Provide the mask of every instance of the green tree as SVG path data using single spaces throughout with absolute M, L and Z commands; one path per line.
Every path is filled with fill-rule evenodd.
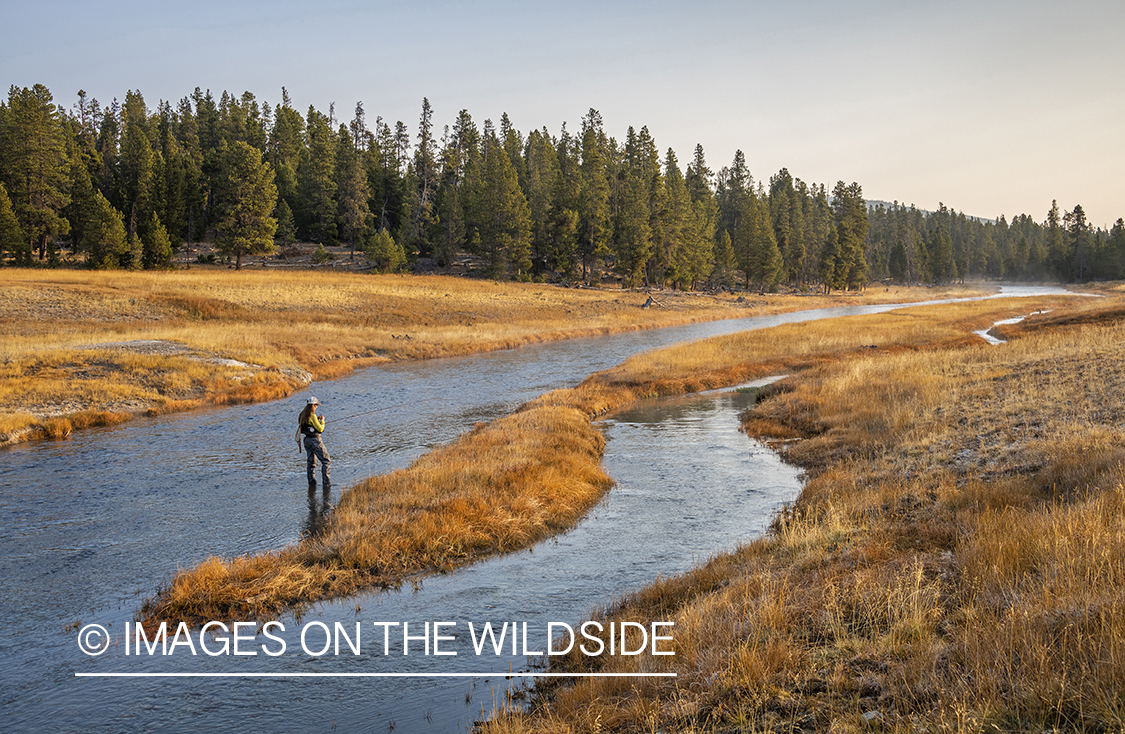
M 499 277 L 507 271 L 519 279 L 530 270 L 530 213 L 525 196 L 519 186 L 517 173 L 501 143 L 493 132 L 485 136 L 480 178 L 473 195 L 473 230 L 479 252 L 489 260 L 489 276 Z
M 818 276 L 824 288 L 824 293 L 828 294 L 833 290 L 838 290 L 846 287 L 846 281 L 841 279 L 839 273 L 847 271 L 839 266 L 842 259 L 836 227 L 829 226 L 821 246 L 818 262 Z
M 531 256 L 533 271 L 539 275 L 556 266 L 552 245 L 553 223 L 557 213 L 555 197 L 560 188 L 561 170 L 558 154 L 548 131 L 531 130 L 526 141 L 524 168 L 526 172 L 525 192 L 529 207 L 531 232 Z
M 867 280 L 867 264 L 864 252 L 864 245 L 869 225 L 866 205 L 860 185 L 854 182 L 846 186 L 843 181 L 838 181 L 833 191 L 833 204 L 839 252 L 836 264 L 837 270 L 841 272 L 848 289 L 861 289 Z
M 714 266 L 711 275 L 712 283 L 722 287 L 730 287 L 735 283 L 734 272 L 736 268 L 736 260 L 729 232 L 723 231 L 715 248 Z
M 775 290 L 784 273 L 784 262 L 776 240 L 769 214 L 768 202 L 761 197 L 755 196 L 751 198 L 751 212 L 748 218 L 749 230 L 747 237 L 749 245 L 748 278 L 757 283 L 759 291 Z
M 69 223 L 62 215 L 62 211 L 69 201 L 69 164 L 66 154 L 66 141 L 59 113 L 47 88 L 38 84 L 29 89 L 11 86 L 0 145 L 3 150 L 0 169 L 0 182 L 5 184 L 14 212 L 31 247 L 37 248 L 39 261 L 44 259 L 49 240 L 57 235 L 69 233 Z
M 339 206 L 339 231 L 343 240 L 350 245 L 352 260 L 357 246 L 362 247 L 368 237 L 373 218 L 370 210 L 367 171 L 362 160 L 362 151 L 357 149 L 351 133 L 347 127 L 341 125 L 338 136 L 336 158 L 337 187 Z
M 29 244 L 16 217 L 5 187 L 0 182 L 0 260 L 9 255 L 13 258 L 13 262 L 18 265 L 29 265 L 31 256 Z
M 1110 230 L 1107 246 L 1111 267 L 1108 277 L 1115 279 L 1120 279 L 1125 276 L 1125 219 L 1119 217 Z
M 441 265 L 448 265 L 457 251 L 464 247 L 467 229 L 464 194 L 464 185 L 468 167 L 479 165 L 479 134 L 471 117 L 466 110 L 461 110 L 451 132 L 447 137 L 441 155 L 441 177 L 435 196 L 434 210 L 436 214 L 436 223 L 432 230 L 431 240 L 435 259 Z
M 172 255 L 172 244 L 166 229 L 155 212 L 150 214 L 150 220 L 144 228 L 145 234 L 142 240 L 142 266 L 146 269 L 166 268 L 171 265 Z
M 126 217 L 126 230 L 131 237 L 137 235 L 146 226 L 154 209 L 154 170 L 155 166 L 152 141 L 149 136 L 149 123 L 147 111 L 143 98 L 139 92 L 128 91 L 123 109 L 124 128 L 118 165 L 119 194 L 117 198 Z
M 1065 215 L 1067 233 L 1069 238 L 1068 249 L 1071 254 L 1072 265 L 1070 271 L 1074 279 L 1082 282 L 1089 277 L 1089 254 L 1091 234 L 1091 230 L 1081 205 L 1076 205 L 1074 209 Z
M 364 254 L 376 267 L 381 272 L 393 272 L 398 270 L 406 264 L 406 255 L 401 245 L 395 242 L 389 231 L 385 229 L 381 229 L 369 238 Z
M 652 231 L 649 223 L 650 217 L 647 185 L 639 173 L 631 169 L 626 169 L 624 187 L 614 230 L 616 241 L 616 269 L 623 276 L 627 285 L 635 287 L 641 285 L 645 277 L 646 268 L 653 251 Z
M 121 214 L 99 190 L 94 192 L 95 201 L 94 216 L 83 225 L 83 248 L 88 253 L 87 262 L 89 267 L 99 269 L 115 269 L 120 267 L 121 261 L 128 258 L 131 253 L 128 239 Z
M 223 173 L 219 188 L 218 217 L 216 228 L 216 244 L 221 252 L 236 259 L 236 268 L 240 269 L 243 255 L 268 254 L 276 249 L 274 238 L 278 222 L 271 216 L 277 204 L 277 190 L 272 167 L 262 160 L 261 152 L 244 142 L 238 141 L 224 149 Z
M 277 209 L 275 217 L 278 223 L 275 235 L 275 241 L 279 246 L 284 247 L 293 244 L 297 238 L 292 211 L 288 203 L 279 195 L 278 200 Z
M 297 172 L 300 165 L 302 152 L 305 146 L 303 140 L 305 123 L 300 114 L 293 108 L 287 90 L 282 86 L 282 101 L 274 110 L 273 125 L 269 134 L 266 158 L 274 169 L 280 199 L 286 202 L 290 212 L 295 207 L 297 199 Z
M 932 281 L 936 283 L 951 282 L 956 276 L 956 267 L 953 258 L 953 250 L 952 241 L 949 235 L 945 230 L 943 226 L 939 225 L 932 234 L 927 250 L 929 255 L 930 275 Z
M 786 168 L 782 168 L 770 181 L 769 199 L 772 223 L 777 244 L 783 258 L 785 271 L 784 276 L 789 282 L 800 282 L 804 268 L 804 261 L 807 254 L 803 226 L 803 213 L 798 193 L 794 186 L 793 178 Z
M 578 206 L 578 248 L 581 261 L 583 279 L 595 272 L 604 257 L 610 253 L 611 227 L 609 203 L 610 191 L 606 173 L 606 157 L 607 140 L 602 129 L 602 117 L 598 111 L 591 108 L 583 120 L 579 177 L 580 182 Z
M 310 106 L 306 118 L 307 148 L 302 149 L 300 166 L 298 170 L 298 233 L 312 241 L 334 243 L 337 237 L 337 193 L 336 164 L 336 136 L 327 117 Z
M 409 222 L 405 224 L 401 240 L 405 251 L 426 257 L 431 254 L 431 244 L 429 240 L 429 233 L 435 223 L 435 216 L 433 208 L 439 175 L 435 152 L 436 144 L 433 135 L 432 108 L 427 98 L 424 98 L 419 124 L 418 142 L 408 185 L 409 197 L 407 205 L 411 213 Z

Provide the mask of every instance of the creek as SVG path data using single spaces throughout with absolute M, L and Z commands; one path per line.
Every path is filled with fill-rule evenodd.
M 601 422 L 608 439 L 604 465 L 617 484 L 574 530 L 533 547 L 390 592 L 367 593 L 279 617 L 287 652 L 274 658 L 254 638 L 241 649 L 258 655 L 210 655 L 178 645 L 172 655 L 124 655 L 125 630 L 143 600 L 177 571 L 210 557 L 262 552 L 292 544 L 322 518 L 323 497 L 306 495 L 304 460 L 293 440 L 294 419 L 308 394 L 316 394 L 329 421 L 325 441 L 332 456 L 333 495 L 360 479 L 406 466 L 421 453 L 554 388 L 570 386 L 641 351 L 714 335 L 802 321 L 892 310 L 895 305 L 832 308 L 550 343 L 473 356 L 387 365 L 312 386 L 311 390 L 277 402 L 134 420 L 120 426 L 82 431 L 66 440 L 24 444 L 0 450 L 0 615 L 0 715 L 6 731 L 126 731 L 162 729 L 201 731 L 465 731 L 521 680 L 505 677 L 544 656 L 511 654 L 509 635 L 502 655 L 474 652 L 467 625 L 527 623 L 529 653 L 544 649 L 547 623 L 580 624 L 594 608 L 662 576 L 675 575 L 761 532 L 780 503 L 792 500 L 800 489 L 798 472 L 737 431 L 737 415 L 750 397 L 733 391 L 640 403 Z M 301 649 L 300 631 L 314 622 L 362 634 L 362 653 L 311 655 Z M 96 658 L 80 652 L 76 630 L 92 623 L 105 627 L 114 643 Z M 450 622 L 442 649 L 458 655 L 425 655 L 422 639 L 424 623 Z M 401 627 L 376 625 L 385 622 L 410 622 L 411 654 L 402 656 Z M 108 673 L 188 673 L 199 677 L 101 677 Z M 1059 289 L 1006 288 L 1002 295 L 1047 295 Z M 313 624 L 307 647 L 321 648 L 320 628 Z M 384 629 L 391 654 L 383 655 Z

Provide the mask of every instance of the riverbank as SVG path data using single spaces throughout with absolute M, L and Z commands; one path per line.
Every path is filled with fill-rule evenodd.
M 683 393 L 740 383 L 751 378 L 808 367 L 871 349 L 910 350 L 975 343 L 971 330 L 1034 309 L 1061 305 L 1067 298 L 988 301 L 947 306 L 943 316 L 932 310 L 912 309 L 876 316 L 799 324 L 717 338 L 634 357 L 618 367 L 592 376 L 575 388 L 554 391 L 521 407 L 514 415 L 483 426 L 426 455 L 404 470 L 368 480 L 344 492 L 323 532 L 279 552 L 229 559 L 211 558 L 195 568 L 181 572 L 141 610 L 146 621 L 260 617 L 315 600 L 345 595 L 363 587 L 395 585 L 408 575 L 450 569 L 496 553 L 520 549 L 573 525 L 610 487 L 598 464 L 602 449 L 601 435 L 589 425 L 593 418 L 647 395 Z
M 372 364 L 506 349 L 530 343 L 841 304 L 906 301 L 967 295 L 972 289 L 872 288 L 859 294 L 799 295 L 625 291 L 475 280 L 442 276 L 386 276 L 336 272 L 329 268 L 280 272 L 197 269 L 166 272 L 105 272 L 72 270 L 6 269 L 6 286 L 0 293 L 0 355 L 0 444 L 64 436 L 86 426 L 118 423 L 137 415 L 177 412 L 212 405 L 258 402 L 283 397 L 310 384 Z M 643 309 L 650 295 L 656 303 Z
M 833 358 L 820 358 L 768 389 L 743 419 L 745 429 L 806 469 L 808 479 L 798 501 L 777 515 L 770 534 L 685 575 L 657 582 L 600 611 L 601 620 L 674 620 L 676 655 L 555 659 L 552 672 L 676 673 L 670 678 L 596 678 L 561 686 L 557 678 L 538 682 L 532 712 L 501 715 L 485 725 L 485 732 L 686 731 L 1117 731 L 1123 727 L 1125 674 L 1125 484 L 1125 308 L 1119 290 L 1109 298 L 1073 303 L 1000 329 L 1009 343 L 995 347 L 943 337 L 949 325 L 982 317 L 988 304 L 957 305 L 948 322 L 929 309 L 897 311 L 898 330 L 935 331 L 923 346 L 887 341 Z M 848 320 L 852 332 L 890 316 Z M 1023 314 L 1052 305 L 1027 301 Z

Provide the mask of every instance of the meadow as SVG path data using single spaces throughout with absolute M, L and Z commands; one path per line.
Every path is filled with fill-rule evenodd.
M 596 417 L 646 396 L 677 394 L 736 384 L 754 377 L 807 368 L 867 351 L 872 345 L 892 351 L 930 349 L 940 345 L 964 345 L 978 339 L 967 332 L 1028 308 L 1026 303 L 989 301 L 958 307 L 950 317 L 931 310 L 908 318 L 890 314 L 840 322 L 803 324 L 721 337 L 640 355 L 611 370 L 593 375 L 575 388 L 556 390 L 520 407 L 515 413 L 464 434 L 458 441 L 424 455 L 406 469 L 364 481 L 345 491 L 322 532 L 280 551 L 229 559 L 213 558 L 180 573 L 143 607 L 146 622 L 261 616 L 320 599 L 342 596 L 362 588 L 397 585 L 412 575 L 452 569 L 485 556 L 523 548 L 573 525 L 612 485 L 599 466 L 604 439 L 589 423 Z
M 1062 304 L 1029 301 L 1012 310 L 1055 309 L 1000 329 L 1009 342 L 995 347 L 957 337 L 962 327 L 998 316 L 986 302 L 941 310 L 913 309 L 858 320 L 813 340 L 816 323 L 801 327 L 819 355 L 764 392 L 742 418 L 745 432 L 768 442 L 807 472 L 802 495 L 775 517 L 770 533 L 681 576 L 660 580 L 597 612 L 601 620 L 674 619 L 676 656 L 556 660 L 552 671 L 675 672 L 677 678 L 597 678 L 564 685 L 557 678 L 538 682 L 533 709 L 496 716 L 483 730 L 492 734 L 534 731 L 936 731 L 967 732 L 1122 731 L 1125 720 L 1125 435 L 1125 312 L 1120 289 L 1106 289 L 1111 298 Z M 833 349 L 844 332 L 863 332 L 874 349 Z
M 861 294 L 825 297 L 715 293 L 649 292 L 564 287 L 437 276 L 375 275 L 337 271 L 329 267 L 300 270 L 269 268 L 239 271 L 197 267 L 167 272 L 7 269 L 0 307 L 0 443 L 64 436 L 75 429 L 124 421 L 135 415 L 183 411 L 203 406 L 263 401 L 284 397 L 318 379 L 331 378 L 360 367 L 391 361 L 456 355 L 514 347 L 530 343 L 834 304 L 934 297 L 935 289 L 870 289 Z M 642 309 L 650 294 L 658 303 Z

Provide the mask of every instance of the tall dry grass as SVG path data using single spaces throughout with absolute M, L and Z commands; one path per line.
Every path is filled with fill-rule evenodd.
M 486 725 L 485 731 L 951 731 L 1121 731 L 1125 726 L 1125 473 L 1125 329 L 1115 303 L 1073 306 L 1009 330 L 1015 341 L 997 348 L 945 342 L 941 348 L 863 350 L 837 361 L 823 360 L 778 386 L 743 418 L 748 431 L 764 438 L 787 437 L 777 448 L 808 469 L 809 479 L 798 501 L 777 515 L 771 534 L 681 576 L 661 581 L 598 613 L 602 619 L 674 619 L 676 657 L 564 661 L 558 670 L 658 670 L 678 673 L 676 679 L 584 679 L 569 686 L 544 681 L 532 713 L 508 712 Z

